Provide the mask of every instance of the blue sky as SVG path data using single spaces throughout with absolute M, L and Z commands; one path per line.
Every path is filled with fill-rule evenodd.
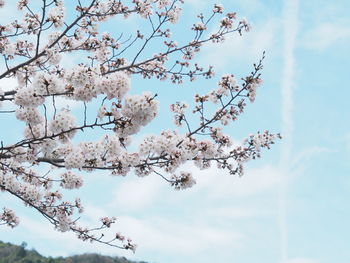
M 348 204 L 350 197 L 350 133 L 348 100 L 350 95 L 348 87 L 350 62 L 349 50 L 350 38 L 350 2 L 345 0 L 328 1 L 268 0 L 222 0 L 226 10 L 236 11 L 240 17 L 247 17 L 253 26 L 252 31 L 242 37 L 232 35 L 222 47 L 207 46 L 198 58 L 201 63 L 214 65 L 218 76 L 225 73 L 234 73 L 238 78 L 250 73 L 252 63 L 258 62 L 264 49 L 267 54 L 263 72 L 264 85 L 259 89 L 256 102 L 248 107 L 244 115 L 227 130 L 237 141 L 256 131 L 268 129 L 273 132 L 281 132 L 284 138 L 260 159 L 247 165 L 246 174 L 241 178 L 229 176 L 224 172 L 213 168 L 205 171 L 198 171 L 191 164 L 184 167 L 195 174 L 197 185 L 186 191 L 174 191 L 157 177 L 137 178 L 132 175 L 124 178 L 112 177 L 102 173 L 87 174 L 85 184 L 80 192 L 72 192 L 72 196 L 81 195 L 86 207 L 84 222 L 93 222 L 102 215 L 115 215 L 120 219 L 116 227 L 133 238 L 138 245 L 137 254 L 133 254 L 93 244 L 86 244 L 79 241 L 71 234 L 56 232 L 40 217 L 8 195 L 1 194 L 0 205 L 13 207 L 21 217 L 21 225 L 15 229 L 0 228 L 0 239 L 19 244 L 24 241 L 44 255 L 56 256 L 87 252 L 95 252 L 160 263 L 259 262 L 286 263 L 346 263 L 350 261 L 349 239 L 350 233 L 350 215 Z M 211 89 L 217 80 L 198 82 L 177 87 L 168 83 L 133 79 L 132 93 L 150 89 L 158 93 L 161 101 L 161 115 L 136 140 L 149 133 L 158 133 L 161 129 L 170 125 L 168 106 L 174 99 L 190 101 L 194 91 Z M 199 11 L 207 12 L 215 1 L 187 0 L 184 15 L 178 26 L 191 25 Z M 143 24 L 133 19 L 128 26 L 136 29 Z

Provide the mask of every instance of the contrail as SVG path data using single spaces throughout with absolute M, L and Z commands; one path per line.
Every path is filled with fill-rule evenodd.
M 280 178 L 279 199 L 279 215 L 278 219 L 279 221 L 280 237 L 281 259 L 281 263 L 286 263 L 288 260 L 288 237 L 287 214 L 287 182 L 288 178 L 286 177 L 290 168 L 289 164 L 291 159 L 293 126 L 293 98 L 294 76 L 295 61 L 294 56 L 295 41 L 296 39 L 298 28 L 298 10 L 299 0 L 285 0 L 284 5 L 284 10 L 283 14 L 284 20 L 284 47 L 283 51 L 284 57 L 284 68 L 282 76 L 282 110 L 281 108 L 282 116 L 282 134 L 283 138 L 280 163 L 282 173 Z

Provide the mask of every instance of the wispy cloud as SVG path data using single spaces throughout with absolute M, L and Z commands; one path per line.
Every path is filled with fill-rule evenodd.
M 298 166 L 302 166 L 302 162 L 305 163 L 309 160 L 320 154 L 325 154 L 334 152 L 335 150 L 330 149 L 325 147 L 317 146 L 312 146 L 314 147 L 310 147 L 306 148 L 297 154 L 293 160 L 291 160 L 290 165 L 290 167 L 296 168 Z
M 302 45 L 306 48 L 319 51 L 323 51 L 340 42 L 345 40 L 350 42 L 350 31 L 349 20 L 347 24 L 334 22 L 335 23 L 323 23 L 318 25 L 310 31 L 306 32 L 304 37 L 302 40 Z
M 287 262 L 288 256 L 288 237 L 287 214 L 287 178 L 285 178 L 288 173 L 289 161 L 291 159 L 292 145 L 292 139 L 294 126 L 293 117 L 293 91 L 295 83 L 294 78 L 295 59 L 294 55 L 294 51 L 298 28 L 298 0 L 285 0 L 284 5 L 284 68 L 282 76 L 282 132 L 284 139 L 282 143 L 281 158 L 281 169 L 285 171 L 280 178 L 279 205 L 279 221 L 281 249 L 281 260 L 283 263 Z

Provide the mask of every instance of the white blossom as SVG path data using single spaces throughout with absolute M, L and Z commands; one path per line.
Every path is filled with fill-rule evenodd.
M 160 9 L 162 9 L 171 4 L 171 1 L 169 0 L 158 0 L 157 3 L 157 7 Z
M 56 94 L 63 93 L 64 89 L 62 82 L 56 75 L 45 73 L 37 73 L 33 79 L 32 87 L 34 88 L 34 91 L 36 95 L 41 95 Z
M 6 223 L 8 226 L 12 227 L 12 228 L 17 226 L 19 223 L 19 219 L 15 214 L 13 210 L 7 208 L 3 208 L 3 212 L 1 213 L 0 214 L 0 222 L 2 221 Z M 1 5 L 1 1 L 0 3 Z
M 124 135 L 129 135 L 137 133 L 141 127 L 146 125 L 152 120 L 156 117 L 158 110 L 158 101 L 155 100 L 151 93 L 143 93 L 143 95 L 138 95 L 130 96 L 126 97 L 124 106 L 122 110 L 123 116 L 128 118 L 129 122 L 126 126 L 118 130 Z
M 24 121 L 31 124 L 31 125 L 35 125 L 40 123 L 43 121 L 43 117 L 40 113 L 38 109 L 33 107 L 21 107 L 16 109 L 16 115 L 17 119 Z
M 43 96 L 36 94 L 35 90 L 33 86 L 27 86 L 29 87 L 20 88 L 18 89 L 16 94 L 15 97 L 15 101 L 14 101 L 16 105 L 24 106 L 29 107 L 36 107 L 44 103 L 45 99 Z
M 51 48 L 51 49 L 46 50 L 46 55 L 48 59 L 48 63 L 51 65 L 58 65 L 60 62 L 62 57 L 60 53 L 59 54 L 59 50 L 55 48 Z
M 196 182 L 192 176 L 191 173 L 187 172 L 181 172 L 180 175 L 174 175 L 171 177 L 172 183 L 171 181 L 171 185 L 175 187 L 176 190 L 181 190 L 189 188 L 193 186 Z
M 57 27 L 62 27 L 64 20 L 64 9 L 62 5 L 59 5 L 49 10 L 47 16 L 48 21 L 51 21 L 57 29 Z
M 129 76 L 122 72 L 115 72 L 117 73 L 110 74 L 105 77 L 102 78 L 100 83 L 99 84 L 103 93 L 106 94 L 108 99 L 117 98 L 118 100 L 122 100 L 129 90 L 130 88 L 130 81 Z
M 170 10 L 169 10 L 168 14 L 169 20 L 171 23 L 176 24 L 178 21 L 180 17 L 182 9 L 180 7 L 176 6 L 175 6 Z
M 65 157 L 65 167 L 68 169 L 76 168 L 79 169 L 83 167 L 85 163 L 85 159 L 83 153 L 79 150 L 81 149 L 75 149 Z
M 73 130 L 76 126 L 75 121 L 76 123 L 76 119 L 75 116 L 71 114 L 71 112 L 67 109 L 62 109 L 55 117 L 50 123 L 49 127 L 51 132 L 55 134 L 59 134 L 66 131 L 70 131 L 69 133 L 65 133 L 65 137 L 66 136 L 70 138 L 77 132 Z
M 3 54 L 7 55 L 8 56 L 14 56 L 16 52 L 17 48 L 17 47 L 16 43 L 7 43 L 4 48 Z
M 63 188 L 68 189 L 72 189 L 79 188 L 82 186 L 83 182 L 83 180 L 81 176 L 78 176 L 71 172 L 72 171 L 68 171 L 60 175 L 62 180 L 60 184 Z

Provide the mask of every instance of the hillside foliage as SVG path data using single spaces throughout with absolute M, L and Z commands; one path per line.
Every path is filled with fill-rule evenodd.
M 58 257 L 54 258 L 50 257 L 45 257 L 41 255 L 34 249 L 26 249 L 27 245 L 24 241 L 20 246 L 2 242 L 0 240 L 0 263 L 147 263 L 143 262 L 130 261 L 123 257 L 115 257 L 105 256 L 97 254 L 87 254 L 77 255 L 66 257 Z

